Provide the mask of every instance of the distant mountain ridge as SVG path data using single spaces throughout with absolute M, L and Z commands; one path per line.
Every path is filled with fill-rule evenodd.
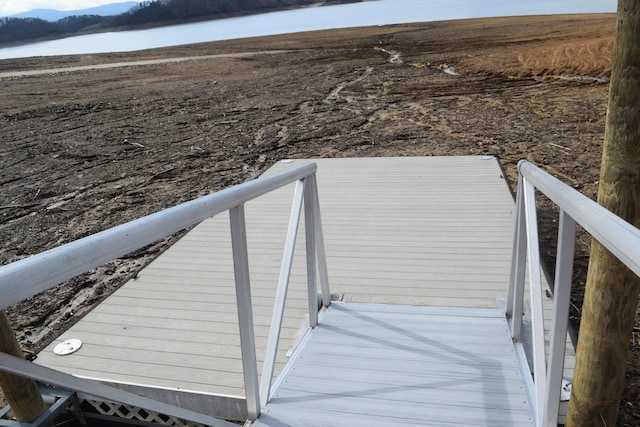
M 35 18 L 42 19 L 47 21 L 54 22 L 69 16 L 91 15 L 108 16 L 117 15 L 126 12 L 138 4 L 138 2 L 132 1 L 125 2 L 113 3 L 105 5 L 84 9 L 64 11 L 61 11 L 53 9 L 36 9 L 13 15 L 10 16 L 14 18 Z
M 316 0 L 152 0 L 140 2 L 135 1 L 115 3 L 99 7 L 68 11 L 46 10 L 35 10 L 11 17 L 0 17 L 0 45 L 31 40 L 43 40 L 66 37 L 82 32 L 86 34 L 99 31 L 154 27 L 179 23 L 218 19 L 304 7 L 311 5 L 328 5 L 367 1 L 372 0 L 325 0 L 320 3 Z

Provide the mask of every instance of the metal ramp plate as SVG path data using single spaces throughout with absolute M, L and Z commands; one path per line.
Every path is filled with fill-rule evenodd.
M 522 426 L 534 424 L 504 313 L 496 309 L 425 307 L 367 304 L 333 303 L 321 319 L 321 324 L 308 335 L 276 382 L 271 400 L 253 426 L 262 427 L 350 425 L 355 426 L 403 426 L 407 425 L 434 426 Z

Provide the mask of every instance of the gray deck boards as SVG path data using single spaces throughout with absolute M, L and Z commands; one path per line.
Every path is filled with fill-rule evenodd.
M 496 309 L 506 296 L 513 233 L 514 201 L 495 158 L 474 156 L 454 157 L 318 159 L 318 185 L 332 293 L 347 302 Z M 219 412 L 220 405 L 210 396 L 219 396 L 237 403 L 244 397 L 230 243 L 228 214 L 223 214 L 201 223 L 131 280 L 40 353 L 36 362 L 83 377 L 95 378 L 162 399 L 180 402 L 180 395 L 193 392 L 184 406 L 219 416 L 234 416 L 237 405 Z M 293 193 L 292 185 L 245 204 L 258 364 L 262 362 Z M 304 239 L 298 239 L 277 368 L 281 369 L 305 322 L 306 302 Z M 80 338 L 85 344 L 76 354 L 63 357 L 53 355 L 54 345 L 67 338 Z M 274 173 L 309 161 L 277 162 L 267 173 Z M 569 356 L 567 376 L 571 375 L 573 359 Z
M 477 426 L 524 426 L 533 424 L 506 321 L 498 309 L 482 309 L 413 307 L 346 303 L 334 303 L 322 318 L 320 326 L 314 330 L 293 357 L 270 402 L 254 427 L 306 427 L 336 425 L 363 426 L 399 426 L 412 425 L 431 426 L 454 425 Z

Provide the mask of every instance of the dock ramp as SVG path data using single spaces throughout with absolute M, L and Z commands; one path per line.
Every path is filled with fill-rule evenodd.
M 78 396 L 112 414 L 131 402 L 118 396 L 143 396 L 163 407 L 226 419 L 255 420 L 256 425 L 312 425 L 326 411 L 347 417 L 349 407 L 364 417 L 365 412 L 392 425 L 406 413 L 404 423 L 426 425 L 469 425 L 474 416 L 478 425 L 552 425 L 562 420 L 563 405 L 547 414 L 539 409 L 555 405 L 543 402 L 562 377 L 571 378 L 574 352 L 565 330 L 552 328 L 553 296 L 534 256 L 526 262 L 522 249 L 530 220 L 521 219 L 522 196 L 516 204 L 497 160 L 486 156 L 291 160 L 279 162 L 260 179 L 178 206 L 0 269 L 3 299 L 9 304 L 172 233 L 196 225 L 189 233 L 38 355 L 37 364 L 43 369 L 64 372 L 67 379 L 51 381 L 78 391 L 78 384 L 107 384 L 112 392 L 81 392 Z M 54 354 L 53 347 L 70 338 L 84 342 L 80 350 L 63 357 Z M 554 382 L 545 381 L 545 357 L 555 361 Z M 285 412 L 310 415 L 306 420 L 285 418 Z M 24 366 L 14 371 L 29 374 Z M 550 343 L 557 347 L 552 358 Z
M 446 308 L 347 303 L 333 303 L 322 316 L 319 324 L 301 345 L 275 386 L 274 394 L 253 427 L 372 426 L 535 426 L 505 315 L 498 309 Z

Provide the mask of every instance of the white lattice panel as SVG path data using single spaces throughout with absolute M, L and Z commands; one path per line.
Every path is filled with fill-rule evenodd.
M 109 416 L 170 426 L 185 427 L 204 427 L 203 425 L 186 421 L 173 417 L 136 407 L 120 403 L 100 401 L 95 401 L 86 399 L 83 401 L 92 406 L 99 414 Z

